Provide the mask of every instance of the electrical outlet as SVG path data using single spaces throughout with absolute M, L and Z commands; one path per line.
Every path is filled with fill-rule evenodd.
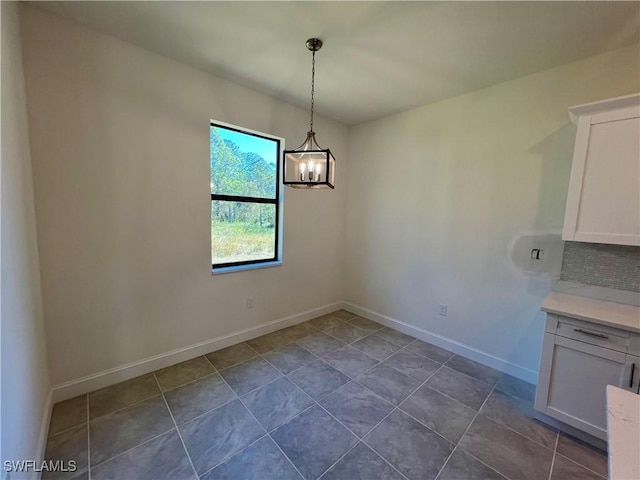
M 440 304 L 439 309 L 439 315 L 443 316 L 447 316 L 447 312 L 448 306 L 445 304 Z
M 247 298 L 247 308 L 250 309 L 254 307 L 254 302 L 252 298 Z
M 535 248 L 537 249 L 532 249 L 530 257 L 532 258 L 530 259 L 538 260 L 542 259 L 544 256 L 544 250 Z

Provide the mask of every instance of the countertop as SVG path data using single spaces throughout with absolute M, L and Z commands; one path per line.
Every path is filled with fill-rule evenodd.
M 591 298 L 551 291 L 547 296 L 542 305 L 541 309 L 546 312 L 601 324 L 607 326 L 624 329 L 636 333 L 640 333 L 640 307 Z
M 640 478 L 640 396 L 617 387 L 610 385 L 607 388 L 608 453 L 609 459 L 609 480 L 628 480 Z

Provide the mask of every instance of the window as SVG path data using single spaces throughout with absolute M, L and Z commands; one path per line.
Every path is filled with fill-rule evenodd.
M 279 138 L 229 125 L 212 121 L 210 127 L 211 239 L 212 266 L 215 273 L 238 269 L 243 266 L 266 266 L 281 261 L 281 201 L 280 160 L 284 141 Z

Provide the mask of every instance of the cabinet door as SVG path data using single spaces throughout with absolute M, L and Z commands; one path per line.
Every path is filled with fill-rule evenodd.
M 633 245 L 640 245 L 640 128 L 640 107 L 634 106 L 579 117 L 562 239 L 566 240 L 601 243 Z
M 540 374 L 536 396 L 535 408 L 543 413 L 601 439 L 606 439 L 606 385 L 621 385 L 625 372 L 625 354 L 574 340 L 545 333 L 542 356 Z
M 619 386 L 634 393 L 640 393 L 640 357 L 632 355 L 627 355 L 626 358 L 624 374 L 621 384 Z

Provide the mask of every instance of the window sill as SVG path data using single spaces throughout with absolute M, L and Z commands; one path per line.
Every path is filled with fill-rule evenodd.
M 282 265 L 282 260 L 273 261 L 254 264 L 242 265 L 226 267 L 216 268 L 212 268 L 212 275 L 224 274 L 237 272 L 249 270 L 267 268 L 276 267 Z

